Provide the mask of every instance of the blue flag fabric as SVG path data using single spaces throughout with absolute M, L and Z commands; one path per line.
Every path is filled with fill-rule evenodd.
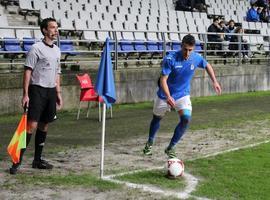
M 116 100 L 115 88 L 114 79 L 113 69 L 112 65 L 110 49 L 109 44 L 109 38 L 107 38 L 105 44 L 100 62 L 99 67 L 97 78 L 96 80 L 95 89 L 99 96 L 101 96 L 108 107 L 111 107 L 111 104 L 115 102 Z

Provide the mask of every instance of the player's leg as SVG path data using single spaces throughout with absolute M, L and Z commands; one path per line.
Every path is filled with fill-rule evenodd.
M 48 128 L 48 123 L 40 122 L 39 121 L 38 127 L 36 132 L 35 141 L 35 150 L 34 159 L 32 163 L 32 167 L 34 168 L 43 169 L 52 169 L 53 167 L 54 166 L 50 164 L 46 161 L 42 159 L 42 154 L 46 139 Z
M 48 97 L 44 100 L 46 103 L 40 118 L 40 122 L 38 123 L 38 127 L 36 132 L 35 141 L 35 152 L 34 159 L 32 165 L 33 168 L 44 169 L 52 169 L 53 165 L 50 164 L 46 161 L 42 159 L 42 155 L 43 149 L 45 145 L 48 129 L 49 123 L 55 120 L 56 112 L 56 93 L 55 88 L 50 88 L 52 89 L 46 89 L 46 97 Z
M 166 100 L 161 99 L 158 97 L 157 96 L 154 103 L 153 112 L 153 117 L 150 124 L 148 141 L 147 141 L 144 149 L 143 152 L 146 155 L 151 155 L 152 153 L 152 146 L 154 142 L 155 138 L 160 126 L 160 122 L 162 118 L 169 109 L 170 109 L 166 101 Z
M 175 150 L 175 146 L 179 141 L 182 137 L 186 131 L 188 127 L 191 120 L 191 115 L 192 109 L 191 105 L 190 98 L 189 96 L 181 98 L 179 101 L 176 101 L 176 108 L 179 115 L 179 121 L 176 127 L 175 128 L 174 133 L 169 145 L 168 146 L 165 150 L 165 153 L 171 158 L 176 157 Z
M 38 123 L 42 110 L 42 106 L 41 102 L 42 102 L 41 98 L 42 98 L 39 91 L 40 90 L 39 87 L 35 86 L 29 86 L 29 106 L 27 116 L 27 132 L 26 143 L 26 147 L 29 145 L 31 138 L 32 134 L 36 131 Z M 24 153 L 25 153 L 26 149 L 27 148 L 21 150 L 20 162 L 16 164 L 13 163 L 11 168 L 10 169 L 10 174 L 16 174 L 18 169 L 20 166 L 22 162 Z
M 156 134 L 160 126 L 160 122 L 162 118 L 161 116 L 156 116 L 158 115 L 153 114 L 153 117 L 151 121 L 149 131 L 149 135 L 148 140 L 143 151 L 144 154 L 147 155 L 151 155 L 152 153 L 152 145 L 153 145 Z

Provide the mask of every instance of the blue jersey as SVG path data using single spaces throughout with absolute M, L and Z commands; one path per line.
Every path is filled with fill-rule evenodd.
M 184 96 L 186 96 L 190 94 L 190 83 L 197 67 L 205 69 L 207 65 L 207 61 L 199 54 L 195 52 L 192 52 L 187 60 L 184 59 L 182 55 L 182 51 L 176 51 L 178 52 L 173 52 L 168 54 L 163 60 L 162 65 L 161 75 L 166 76 L 168 76 L 167 82 L 171 96 L 176 100 Z M 162 99 L 166 99 L 167 98 L 161 87 L 160 85 L 157 93 L 158 97 Z

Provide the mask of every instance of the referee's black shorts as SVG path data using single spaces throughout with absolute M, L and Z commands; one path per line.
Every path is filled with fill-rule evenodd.
M 45 88 L 40 86 L 34 85 L 30 85 L 29 88 L 29 104 L 28 115 L 28 119 L 31 120 L 38 122 L 48 123 L 54 121 L 56 118 L 56 103 L 57 99 L 56 94 L 56 88 Z

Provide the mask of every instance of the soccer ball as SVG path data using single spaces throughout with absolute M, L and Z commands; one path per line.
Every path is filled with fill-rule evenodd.
M 180 160 L 176 158 L 170 158 L 172 159 L 168 159 L 166 163 L 165 168 L 167 175 L 170 178 L 176 178 L 182 176 L 184 172 L 184 165 L 183 161 Z

